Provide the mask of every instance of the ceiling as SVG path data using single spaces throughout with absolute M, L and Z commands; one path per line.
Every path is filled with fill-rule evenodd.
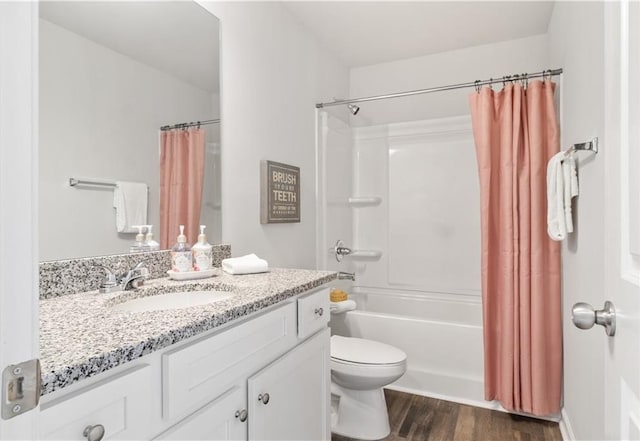
M 318 37 L 322 44 L 350 68 L 392 61 L 514 39 L 546 33 L 553 8 L 553 2 L 502 1 L 494 2 L 431 1 L 417 2 L 393 1 L 378 2 L 366 1 L 296 1 L 283 3 L 290 12 L 307 28 Z
M 117 52 L 160 70 L 204 90 L 214 93 L 219 92 L 219 28 L 218 19 L 195 2 L 173 1 L 152 2 L 148 1 L 46 1 L 40 3 L 40 17 Z

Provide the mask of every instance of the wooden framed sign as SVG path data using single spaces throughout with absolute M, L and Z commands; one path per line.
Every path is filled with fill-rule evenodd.
M 287 223 L 300 222 L 300 168 L 285 164 L 264 160 L 261 163 L 261 224 L 276 223 Z

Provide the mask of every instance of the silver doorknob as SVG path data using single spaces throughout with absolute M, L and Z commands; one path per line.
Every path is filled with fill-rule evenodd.
M 248 414 L 248 413 L 246 409 L 241 409 L 243 410 L 236 411 L 235 416 L 237 418 L 242 422 L 244 422 L 247 420 Z
M 269 401 L 270 397 L 268 393 L 264 393 L 266 394 L 260 394 L 258 397 L 258 401 L 260 401 L 264 404 L 267 405 Z
M 105 430 L 103 425 L 99 424 L 93 426 L 89 425 L 84 429 L 83 434 L 87 439 L 89 441 L 101 441 L 105 434 Z
M 575 326 L 581 329 L 590 329 L 595 324 L 597 324 L 605 327 L 605 331 L 608 336 L 614 336 L 616 328 L 615 323 L 616 314 L 614 306 L 610 301 L 606 301 L 602 310 L 595 310 L 590 304 L 581 302 L 573 305 L 572 312 L 572 320 Z

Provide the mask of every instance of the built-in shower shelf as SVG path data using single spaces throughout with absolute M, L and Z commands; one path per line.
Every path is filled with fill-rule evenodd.
M 382 201 L 382 198 L 378 196 L 364 196 L 360 197 L 350 197 L 348 200 L 349 205 L 352 207 L 372 207 L 380 205 Z
M 343 256 L 347 259 L 354 261 L 379 261 L 382 255 L 382 252 L 378 250 L 353 250 L 350 254 Z

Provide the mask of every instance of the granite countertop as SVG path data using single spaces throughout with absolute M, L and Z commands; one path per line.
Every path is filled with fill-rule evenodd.
M 217 269 L 215 277 L 190 281 L 175 281 L 164 278 L 147 281 L 139 290 L 101 294 L 95 291 L 40 300 L 40 358 L 42 370 L 42 395 L 53 392 L 80 380 L 89 377 L 252 313 L 328 282 L 336 278 L 335 272 L 289 269 L 271 269 L 269 273 L 237 276 L 232 276 Z M 179 309 L 144 312 L 113 311 L 110 306 L 138 297 L 149 295 L 192 290 L 216 290 L 229 291 L 235 294 L 230 298 L 206 305 Z

